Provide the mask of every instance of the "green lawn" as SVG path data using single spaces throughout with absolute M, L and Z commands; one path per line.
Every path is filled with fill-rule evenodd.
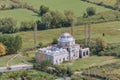
M 114 22 L 110 22 L 106 23 L 94 24 L 91 25 L 92 29 L 92 38 L 95 38 L 102 35 L 102 33 L 105 33 L 105 38 L 107 39 L 108 43 L 116 43 L 120 42 L 120 29 L 119 31 L 120 27 L 120 22 L 118 21 Z M 37 32 L 37 43 L 41 42 L 46 45 L 47 44 L 52 42 L 53 38 L 57 38 L 61 35 L 61 31 L 70 32 L 70 28 L 60 28 L 58 29 L 52 29 L 40 31 Z M 23 40 L 23 48 L 29 48 L 34 46 L 33 44 L 34 40 L 33 31 L 26 31 L 28 32 L 23 32 L 15 33 L 22 36 Z M 75 39 L 83 39 L 84 37 L 84 27 L 83 25 L 81 26 L 75 26 L 74 30 L 76 31 L 74 31 L 75 37 L 74 35 Z
M 36 13 L 33 12 L 29 10 L 25 9 L 15 9 L 13 10 L 0 10 L 0 18 L 8 17 L 12 17 L 13 19 L 17 20 L 18 24 L 18 27 L 21 21 L 25 21 L 38 20 L 39 18 Z
M 92 4 L 84 2 L 83 2 L 80 0 L 19 0 L 25 2 L 29 4 L 38 9 L 39 9 L 40 5 L 44 5 L 49 7 L 51 11 L 52 10 L 56 10 L 64 12 L 62 11 L 66 10 L 70 10 L 74 11 L 77 16 L 82 16 L 85 11 L 87 7 L 95 7 L 98 13 L 99 12 L 108 11 L 109 9 L 102 7 Z

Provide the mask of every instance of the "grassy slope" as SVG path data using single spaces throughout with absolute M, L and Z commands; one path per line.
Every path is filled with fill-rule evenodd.
M 38 9 L 39 9 L 40 5 L 44 5 L 49 7 L 51 11 L 52 10 L 57 10 L 61 11 L 68 10 L 73 10 L 77 16 L 82 16 L 87 7 L 91 7 L 91 6 L 96 8 L 97 12 L 100 12 L 110 10 L 108 9 L 103 7 L 97 6 L 93 4 L 88 3 L 80 1 L 81 0 L 58 0 L 60 1 L 56 0 L 20 0 L 27 3 Z
M 38 7 L 43 4 L 49 7 L 50 7 L 51 10 L 57 10 L 61 11 L 68 10 L 73 10 L 78 17 L 83 15 L 84 12 L 86 8 L 92 6 L 96 8 L 97 10 L 97 12 L 109 11 L 109 9 L 103 7 L 97 6 L 96 5 L 84 2 L 83 2 L 79 0 L 73 1 L 75 0 L 58 0 L 60 1 L 52 0 L 47 0 L 49 1 L 43 0 L 20 0 L 26 2 L 36 8 L 40 8 Z M 33 11 L 31 11 L 24 9 L 16 9 L 12 10 L 0 10 L 0 18 L 7 17 L 11 17 L 17 20 L 18 22 L 18 27 L 21 21 L 30 20 L 38 20 L 39 18 L 37 14 L 32 12 Z M 4 0 L 0 0 L 0 3 L 9 4 L 14 4 L 10 1 L 8 0 L 2 1 Z
M 67 66 L 72 67 L 70 68 L 74 71 L 77 71 L 88 68 L 93 66 L 102 65 L 115 62 L 119 60 L 120 59 L 113 58 L 115 57 L 101 56 L 92 56 L 90 57 L 76 60 L 72 62 L 62 64 L 61 67 L 62 67 L 66 68 Z
M 36 20 L 36 19 L 39 19 L 39 17 L 36 16 L 37 14 L 32 12 L 32 11 L 29 10 L 26 10 L 26 9 L 14 9 L 14 10 L 0 10 L 0 18 L 3 18 L 3 17 L 11 17 L 14 18 L 15 20 L 17 20 L 18 23 L 22 21 L 28 20 L 29 22 L 30 20 Z M 19 24 L 18 25 L 19 25 Z
M 102 35 L 102 33 L 105 33 L 105 38 L 107 39 L 108 43 L 115 43 L 120 42 L 120 34 L 119 36 L 120 32 L 119 27 L 120 26 L 120 22 L 116 21 L 117 22 L 112 22 L 97 24 L 91 25 L 92 29 L 92 38 L 97 37 Z M 52 42 L 53 38 L 57 38 L 61 35 L 61 31 L 64 30 L 66 32 L 70 32 L 70 28 L 64 28 L 60 29 L 55 29 L 40 31 L 37 32 L 37 43 L 42 42 L 43 44 L 47 44 L 51 42 Z M 21 35 L 23 39 L 23 48 L 26 48 L 33 47 L 33 41 L 34 43 L 33 38 L 34 40 L 33 35 L 33 31 L 29 31 L 25 32 L 15 33 Z M 83 39 L 84 37 L 84 26 L 75 26 L 75 32 L 74 30 L 75 34 L 75 39 Z

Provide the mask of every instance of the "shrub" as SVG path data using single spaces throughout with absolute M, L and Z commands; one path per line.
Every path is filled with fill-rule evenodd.
M 86 12 L 88 16 L 92 16 L 96 14 L 96 12 L 95 8 L 91 7 L 88 7 L 86 10 Z
M 23 21 L 25 22 L 21 22 L 20 29 L 20 31 L 24 31 L 33 30 L 34 28 L 34 21 Z
M 5 46 L 1 43 L 0 44 L 0 56 L 2 56 L 6 54 L 6 50 Z
M 10 35 L 6 34 L 4 35 L 0 35 L 0 42 L 1 42 L 5 45 L 7 49 L 5 50 L 7 50 L 7 54 L 12 54 L 17 53 L 17 51 L 21 49 L 22 45 L 22 38 L 19 36 L 17 35 L 13 36 L 15 35 Z
M 43 43 L 41 42 L 39 42 L 39 47 L 42 48 L 43 47 Z
M 3 33 L 13 33 L 18 31 L 17 27 L 16 29 L 16 24 L 17 24 L 16 20 L 15 20 L 11 18 L 3 18 L 1 19 L 0 20 L 0 31 Z
M 43 14 L 47 13 L 49 10 L 49 8 L 43 5 L 41 5 L 39 11 L 39 15 L 42 16 L 43 16 Z
M 57 44 L 58 42 L 57 38 L 54 38 L 52 42 L 52 44 Z

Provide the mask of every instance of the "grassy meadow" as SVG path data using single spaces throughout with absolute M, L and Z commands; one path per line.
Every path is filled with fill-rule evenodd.
M 87 7 L 95 7 L 98 14 L 100 12 L 110 11 L 111 10 L 103 7 L 102 7 L 92 4 L 80 1 L 81 0 L 75 0 L 77 1 L 71 0 L 58 0 L 60 1 L 52 0 L 47 0 L 49 1 L 45 0 L 19 0 L 22 2 L 29 3 L 27 4 L 31 5 L 37 9 L 39 9 L 40 5 L 44 5 L 50 8 L 50 10 L 57 10 L 63 12 L 65 10 L 70 10 L 74 11 L 74 12 L 77 17 L 82 16 L 85 11 Z M 15 19 L 16 21 L 17 19 L 18 24 L 18 28 L 21 21 L 30 20 L 28 21 L 33 20 L 38 20 L 40 17 L 35 13 L 31 11 L 24 9 L 15 9 L 13 10 L 0 10 L 0 18 L 9 17 L 11 17 Z M 14 4 L 9 0 L 0 0 L 0 4 L 7 4 L 5 5 Z
M 29 10 L 25 9 L 16 9 L 12 10 L 0 10 L 0 18 L 10 17 L 16 20 L 18 24 L 17 26 L 19 27 L 21 21 L 32 21 L 33 20 L 34 21 L 39 19 L 39 18 L 36 13 L 33 12 Z
M 105 37 L 108 43 L 116 43 L 120 42 L 120 29 L 119 25 L 120 27 L 120 22 L 118 21 L 114 21 L 116 22 L 111 22 L 96 24 L 92 24 L 91 26 L 92 32 L 92 36 L 90 37 L 95 38 L 99 37 L 97 36 L 102 36 L 102 33 L 105 33 Z M 70 27 L 66 28 L 64 28 L 52 29 L 40 31 L 37 32 L 37 43 L 41 42 L 45 45 L 49 43 L 51 43 L 54 38 L 58 38 L 61 34 L 62 31 L 69 32 L 70 32 Z M 23 32 L 17 33 L 15 34 L 21 35 L 23 39 L 23 48 L 29 48 L 34 46 L 34 38 L 33 31 L 26 31 L 28 32 Z M 84 25 L 80 25 L 82 26 L 75 26 L 74 29 L 74 33 L 75 31 L 74 35 L 75 39 L 83 39 L 84 37 Z
M 50 10 L 56 10 L 64 12 L 62 11 L 67 10 L 71 10 L 75 12 L 76 16 L 78 16 L 78 17 L 83 15 L 84 11 L 85 13 L 86 8 L 91 7 L 95 7 L 97 11 L 97 13 L 111 10 L 103 7 L 88 3 L 84 2 L 80 0 L 74 0 L 76 1 L 72 0 L 58 0 L 60 1 L 56 0 L 19 0 L 21 1 L 29 4 L 30 5 L 31 5 L 37 9 L 39 9 L 40 5 L 44 5 L 50 8 Z

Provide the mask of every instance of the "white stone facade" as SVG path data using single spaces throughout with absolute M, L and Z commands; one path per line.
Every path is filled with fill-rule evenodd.
M 75 39 L 68 33 L 63 33 L 59 38 L 58 40 L 58 44 L 52 45 L 45 48 L 42 48 L 38 49 L 37 53 L 36 54 L 36 61 L 40 63 L 42 61 L 46 59 L 50 60 L 50 61 L 53 65 L 56 64 L 60 64 L 66 61 L 70 61 L 75 60 L 79 58 L 83 58 L 88 57 L 90 53 L 89 48 L 83 48 L 85 49 L 80 48 L 80 45 L 79 44 L 75 44 Z

